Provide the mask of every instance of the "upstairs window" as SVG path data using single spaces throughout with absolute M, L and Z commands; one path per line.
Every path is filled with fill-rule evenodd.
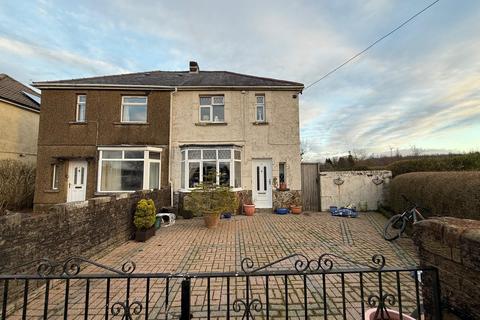
M 121 118 L 122 122 L 131 123 L 147 123 L 147 97 L 143 96 L 122 96 L 122 114 Z
M 76 122 L 86 122 L 86 95 L 77 95 L 76 114 Z
M 263 95 L 257 95 L 256 98 L 256 121 L 259 122 L 264 122 L 266 121 L 265 112 L 265 96 Z
M 220 123 L 225 121 L 224 114 L 224 96 L 200 96 L 200 108 L 199 112 L 200 122 L 220 122 Z

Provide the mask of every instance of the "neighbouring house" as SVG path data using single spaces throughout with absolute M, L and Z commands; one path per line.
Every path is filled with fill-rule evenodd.
M 40 94 L 5 74 L 0 74 L 0 126 L 1 130 L 0 141 L 0 159 L 13 159 L 31 162 L 35 162 L 37 155 L 37 142 L 39 122 L 40 102 Z
M 79 201 L 96 195 L 156 188 L 170 185 L 174 193 L 175 205 L 181 207 L 183 196 L 207 177 L 210 172 L 217 172 L 216 182 L 243 193 L 244 198 L 253 200 L 258 208 L 273 208 L 286 201 L 300 201 L 301 188 L 299 122 L 299 94 L 303 89 L 303 84 L 224 71 L 200 71 L 197 62 L 190 62 L 189 71 L 157 71 L 57 81 L 37 82 L 33 85 L 42 90 L 42 107 L 39 138 L 39 174 L 37 179 L 35 201 L 36 206 L 68 201 Z M 280 192 L 276 189 L 282 181 L 289 189 Z
M 40 123 L 38 145 L 37 173 L 34 202 L 34 210 L 39 211 L 57 203 L 80 201 L 97 196 L 122 192 L 131 192 L 144 189 L 158 189 L 168 186 L 168 157 L 170 106 L 171 88 L 153 84 L 137 83 L 134 79 L 149 78 L 148 72 L 128 75 L 99 77 L 81 80 L 70 80 L 34 83 L 34 86 L 42 90 L 42 110 L 40 114 Z

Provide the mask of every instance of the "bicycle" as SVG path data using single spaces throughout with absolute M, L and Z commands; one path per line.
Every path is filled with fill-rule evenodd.
M 398 238 L 402 235 L 406 228 L 407 222 L 414 223 L 421 220 L 425 219 L 418 209 L 418 205 L 415 203 L 409 200 L 406 196 L 402 194 L 402 198 L 409 204 L 408 208 L 401 214 L 397 214 L 391 217 L 387 222 L 384 228 L 383 236 L 386 241 L 392 241 Z

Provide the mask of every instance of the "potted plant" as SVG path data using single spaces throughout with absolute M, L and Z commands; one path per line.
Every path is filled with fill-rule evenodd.
M 200 184 L 190 193 L 188 202 L 187 200 L 184 204 L 187 210 L 194 212 L 198 212 L 202 214 L 207 228 L 215 228 L 218 224 L 220 220 L 220 215 L 226 212 L 235 212 L 238 206 L 238 199 L 234 192 L 232 192 L 230 187 L 216 185 L 213 181 L 215 181 L 216 174 L 214 173 L 204 178 L 205 182 Z
M 294 214 L 301 214 L 302 212 L 302 206 L 300 205 L 296 202 L 292 204 L 290 210 L 291 208 L 291 213 Z
M 246 216 L 253 216 L 255 212 L 255 204 L 251 202 L 247 202 L 243 204 L 243 210 Z
M 140 242 L 144 242 L 154 235 L 155 235 L 155 223 L 156 219 L 155 210 L 155 205 L 153 200 L 141 199 L 137 204 L 134 216 L 134 224 L 136 228 L 135 236 L 135 240 Z

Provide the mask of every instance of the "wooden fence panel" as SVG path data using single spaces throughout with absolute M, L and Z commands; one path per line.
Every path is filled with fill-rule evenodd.
M 302 163 L 301 166 L 302 190 L 303 208 L 304 211 L 320 211 L 320 190 L 318 176 L 318 165 L 315 163 Z

